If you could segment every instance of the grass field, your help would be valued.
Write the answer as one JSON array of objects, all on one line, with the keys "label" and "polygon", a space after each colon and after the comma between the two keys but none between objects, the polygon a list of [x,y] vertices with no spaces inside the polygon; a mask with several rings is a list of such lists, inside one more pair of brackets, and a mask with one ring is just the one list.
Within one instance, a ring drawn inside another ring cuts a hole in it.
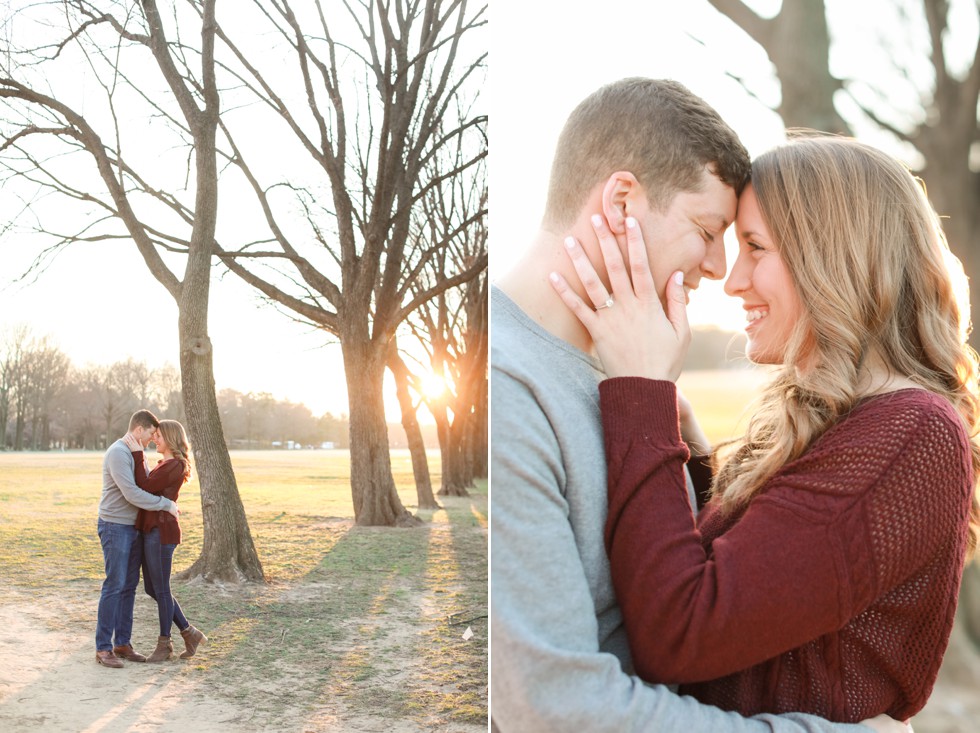
[{"label": "grass field", "polygon": [[735,369],[731,370],[712,370],[684,372],[678,380],[678,387],[691,403],[699,422],[707,437],[713,444],[739,436],[744,432],[751,409],[751,403],[757,397],[769,377],[762,369]]},{"label": "grass field", "polygon": [[[136,675],[141,681],[165,667],[162,696],[169,701],[172,731],[183,721],[198,730],[360,730],[484,730],[487,722],[487,490],[484,483],[468,498],[442,499],[443,510],[420,512],[424,525],[408,529],[353,527],[346,451],[294,451],[290,452],[233,452],[232,459],[251,530],[269,583],[229,587],[175,582],[174,592],[192,622],[207,632],[212,641],[194,660],[105,670],[94,665],[92,640],[102,571],[102,555],[95,528],[101,484],[101,453],[0,454],[0,603],[15,625],[26,613],[46,634],[81,640],[69,645],[64,664],[80,659],[82,677],[63,675],[84,686],[92,675]],[[58,708],[39,669],[35,681],[16,670],[0,673],[0,728],[32,722],[28,708]],[[107,715],[117,721],[144,708],[113,712],[99,695],[87,695],[89,709],[53,710],[43,722],[53,730],[116,730],[95,724]],[[188,566],[199,555],[202,539],[199,487],[194,479],[181,492],[183,542],[175,556],[175,572]],[[141,594],[136,605],[134,645],[150,650],[157,635],[155,603]],[[416,497],[408,453],[395,452],[392,465],[403,503],[415,512]],[[205,688],[219,717],[204,716],[189,691]],[[429,455],[434,483],[439,477],[438,454]],[[0,642],[0,670],[8,649]],[[475,635],[463,640],[467,626]]]}]

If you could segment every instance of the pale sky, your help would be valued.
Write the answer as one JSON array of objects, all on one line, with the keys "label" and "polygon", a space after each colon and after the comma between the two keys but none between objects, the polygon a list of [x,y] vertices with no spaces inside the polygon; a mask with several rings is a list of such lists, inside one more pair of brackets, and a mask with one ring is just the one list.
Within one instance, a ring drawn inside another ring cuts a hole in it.
[{"label": "pale sky", "polygon": [[[542,0],[534,2],[498,2],[494,5],[491,68],[491,277],[507,271],[537,230],[543,209],[553,148],[567,115],[583,98],[604,84],[629,75],[676,79],[709,102],[736,131],[753,157],[784,140],[783,122],[769,107],[779,102],[779,86],[764,51],[704,0],[638,2],[631,0],[608,0],[601,2]],[[917,54],[922,62],[912,68],[912,77],[929,81],[924,29],[907,39],[889,31],[897,0],[871,0],[859,3],[842,0],[826,0],[832,37],[831,68],[839,77],[869,74],[878,81],[895,78],[895,53],[880,53],[876,41],[884,36],[902,52]],[[737,303],[723,294],[723,283],[705,280],[693,295],[688,315],[693,324],[715,324],[735,331],[744,328],[744,315]],[[953,0],[952,6],[959,14],[946,45],[962,43],[970,60],[977,40],[975,14],[965,0]],[[910,152],[867,124],[857,124],[856,135],[901,158]],[[892,103],[922,112],[917,96],[900,79],[891,86],[885,85]],[[759,13],[770,16],[779,10],[780,0],[748,0]],[[730,230],[726,238],[729,268],[734,260],[735,244]],[[726,72],[745,80],[757,100]]]},{"label": "pale sky", "polygon": [[[33,285],[9,285],[0,292],[0,311],[3,324],[29,323],[36,336],[48,335],[79,367],[89,364],[106,364],[132,357],[156,368],[168,362],[179,367],[176,304],[167,291],[151,275],[132,244],[104,243],[66,247]],[[288,316],[260,303],[252,290],[230,274],[212,284],[209,329],[214,348],[214,369],[218,389],[231,388],[243,392],[271,392],[276,398],[306,403],[316,415],[329,411],[335,414],[349,413],[340,348],[330,335],[293,322]],[[22,270],[28,257],[6,243],[2,269],[3,283]],[[394,410],[388,418],[398,419],[397,402],[393,401]]]},{"label": "pale sky", "polygon": [[[152,277],[134,245],[127,241],[71,245],[54,258],[33,284],[25,285],[12,282],[28,268],[42,245],[24,231],[0,240],[0,328],[27,323],[36,336],[47,336],[79,366],[110,363],[131,357],[156,368],[168,363],[178,366],[177,307],[168,292]],[[214,369],[217,388],[270,393],[277,398],[306,403],[315,414],[349,412],[341,349],[333,335],[293,321],[287,312],[260,301],[257,292],[230,273],[218,278],[218,268],[212,286],[208,325],[214,348]],[[222,98],[226,109],[232,106],[232,126],[254,169],[284,171],[282,179],[297,183],[306,153],[295,154],[296,143],[276,144],[259,105],[237,107],[234,99]],[[167,191],[184,187],[186,151],[173,148],[173,139],[158,120],[140,121],[136,127],[122,128],[126,158],[154,177],[151,183]],[[264,225],[253,196],[231,187],[221,188],[218,239],[229,248],[255,237]],[[52,80],[59,97],[87,115],[96,115],[104,95],[82,59],[65,58],[74,49],[70,45],[59,61],[61,76]],[[0,0],[0,26],[5,36],[26,44],[33,34],[44,39],[45,28],[12,14],[10,9],[28,4],[19,0]],[[242,38],[250,28],[248,16],[218,6],[219,20]],[[286,51],[278,50],[285,58],[262,56],[266,75],[289,74],[294,64]],[[15,190],[0,191],[0,222],[9,221],[19,207]],[[68,212],[61,212],[61,218],[48,216],[44,223],[56,231],[76,231],[80,228]],[[157,71],[149,64],[134,71],[144,89],[162,84]],[[389,375],[385,398],[390,422],[401,417]],[[362,72],[358,64],[346,65],[343,54],[337,55],[341,69],[357,67],[349,82],[356,83]],[[469,42],[487,44],[487,34],[476,33]],[[174,259],[176,275],[182,277],[182,260]],[[299,112],[304,107],[302,85],[293,83],[300,90]],[[349,24],[342,13],[330,21]],[[136,113],[117,102],[123,115]],[[410,347],[410,339],[404,337],[400,344]],[[112,134],[107,124],[101,134]],[[322,172],[315,182],[322,186]]]},{"label": "pale sky", "polygon": [[[783,125],[778,117],[725,72],[741,76],[766,104],[776,104],[780,92],[764,53],[704,0],[610,0],[600,3],[583,0],[537,0],[523,3],[497,0],[492,4],[489,93],[491,152],[491,276],[504,271],[536,231],[543,205],[553,144],[568,113],[582,98],[606,82],[631,75],[676,78],[711,103],[734,128],[753,156],[783,140]],[[177,362],[176,307],[168,294],[149,274],[131,243],[75,245],[61,253],[29,288],[10,284],[37,252],[27,239],[6,237],[0,249],[0,325],[28,322],[38,335],[50,335],[76,364],[107,363],[132,356],[154,367]],[[278,398],[304,402],[316,413],[348,411],[340,349],[329,335],[292,322],[289,317],[259,303],[257,296],[231,274],[213,284],[210,319],[218,388],[269,392]],[[831,64],[838,76],[868,70],[881,78],[893,73],[888,56],[874,53],[874,44],[894,7],[892,0],[873,0],[859,4],[843,0],[827,0],[833,36],[841,42],[832,49]],[[741,330],[744,318],[740,308],[723,295],[721,283],[706,281],[692,299],[691,321]],[[965,10],[947,44],[961,38],[968,48],[978,32],[967,0],[954,0],[952,8]],[[859,135],[899,156],[904,151],[865,124]],[[912,110],[919,103],[907,86],[896,85],[888,93]],[[764,13],[776,12],[780,0],[756,0],[751,4]],[[0,216],[7,221],[13,201],[0,191]],[[900,49],[921,47],[921,37],[894,40]],[[396,402],[391,397],[389,419],[398,418]],[[223,215],[235,214],[226,198]],[[926,74],[920,63],[912,76]]]}]

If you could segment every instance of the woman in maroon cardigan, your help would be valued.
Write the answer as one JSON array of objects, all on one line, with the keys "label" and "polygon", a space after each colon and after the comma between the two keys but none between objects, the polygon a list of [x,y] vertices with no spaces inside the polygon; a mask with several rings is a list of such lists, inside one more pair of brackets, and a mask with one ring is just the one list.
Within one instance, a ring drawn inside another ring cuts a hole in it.
[{"label": "woman in maroon cardigan", "polygon": [[[739,252],[725,290],[745,303],[749,358],[756,363],[780,365],[743,437],[728,451],[710,487],[710,501],[694,520],[689,501],[683,463],[709,449],[674,386],[689,339],[684,289],[674,277],[666,286],[665,314],[636,222],[624,232],[631,261],[628,275],[615,234],[598,225],[611,289],[607,289],[573,241],[569,248],[593,310],[559,278],[553,278],[560,295],[590,332],[610,378],[599,386],[609,473],[608,554],[638,674],[651,681],[681,683],[680,692],[745,715],[800,711],[847,723],[882,714],[905,720],[922,709],[932,689],[951,630],[965,554],[976,547],[978,446],[977,356],[966,343],[969,313],[962,270],[949,251],[936,216],[916,179],[892,158],[851,139],[799,138],[756,159],[735,221]],[[690,241],[702,235],[692,219]]]},{"label": "woman in maroon cardigan", "polygon": [[[144,545],[143,575],[145,592],[157,601],[160,626],[160,633],[156,649],[145,661],[158,662],[171,658],[173,651],[171,636],[172,624],[176,623],[184,640],[186,650],[179,655],[185,659],[193,656],[199,646],[207,641],[207,637],[187,621],[178,602],[172,595],[170,582],[173,554],[181,539],[180,527],[177,518],[168,512],[139,510],[135,526],[141,533]],[[162,419],[154,437],[155,446],[163,458],[153,470],[147,473],[142,448],[136,441],[128,444],[134,455],[136,484],[151,494],[162,495],[176,503],[181,488],[190,476],[189,447],[185,431],[180,422]]]}]

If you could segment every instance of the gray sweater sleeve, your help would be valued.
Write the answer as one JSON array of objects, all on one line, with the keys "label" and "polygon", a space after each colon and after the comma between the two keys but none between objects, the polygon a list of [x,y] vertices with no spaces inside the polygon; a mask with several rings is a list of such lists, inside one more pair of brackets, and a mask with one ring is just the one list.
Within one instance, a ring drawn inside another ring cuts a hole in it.
[{"label": "gray sweater sleeve", "polygon": [[169,510],[174,503],[165,497],[151,494],[139,488],[135,481],[134,467],[132,454],[127,450],[110,449],[106,455],[106,465],[111,477],[127,502],[136,507],[147,510]]},{"label": "gray sweater sleeve", "polygon": [[503,733],[586,731],[590,733],[681,730],[690,733],[868,733],[865,727],[830,723],[807,715],[743,717],[701,704],[692,698],[679,696],[663,685],[650,686],[623,671],[617,656],[599,650],[595,609],[568,516],[568,505],[560,490],[554,457],[558,451],[553,429],[527,388],[509,375],[493,371],[491,529],[491,691],[493,727]]}]

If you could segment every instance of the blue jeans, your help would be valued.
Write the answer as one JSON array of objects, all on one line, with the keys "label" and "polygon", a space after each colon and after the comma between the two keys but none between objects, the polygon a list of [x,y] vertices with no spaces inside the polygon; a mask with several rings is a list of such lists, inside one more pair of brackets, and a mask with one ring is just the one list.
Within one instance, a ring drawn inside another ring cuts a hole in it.
[{"label": "blue jeans", "polygon": [[159,528],[155,527],[148,532],[141,532],[143,540],[143,571],[144,589],[147,595],[157,601],[160,626],[160,636],[171,637],[171,624],[176,623],[179,630],[186,630],[189,625],[171,591],[170,580],[175,544],[160,544]]},{"label": "blue jeans", "polygon": [[115,646],[130,645],[136,589],[139,583],[143,551],[143,541],[134,526],[110,522],[98,519],[98,532],[103,552],[106,578],[103,583],[98,607],[96,637],[97,651],[111,650]]}]

